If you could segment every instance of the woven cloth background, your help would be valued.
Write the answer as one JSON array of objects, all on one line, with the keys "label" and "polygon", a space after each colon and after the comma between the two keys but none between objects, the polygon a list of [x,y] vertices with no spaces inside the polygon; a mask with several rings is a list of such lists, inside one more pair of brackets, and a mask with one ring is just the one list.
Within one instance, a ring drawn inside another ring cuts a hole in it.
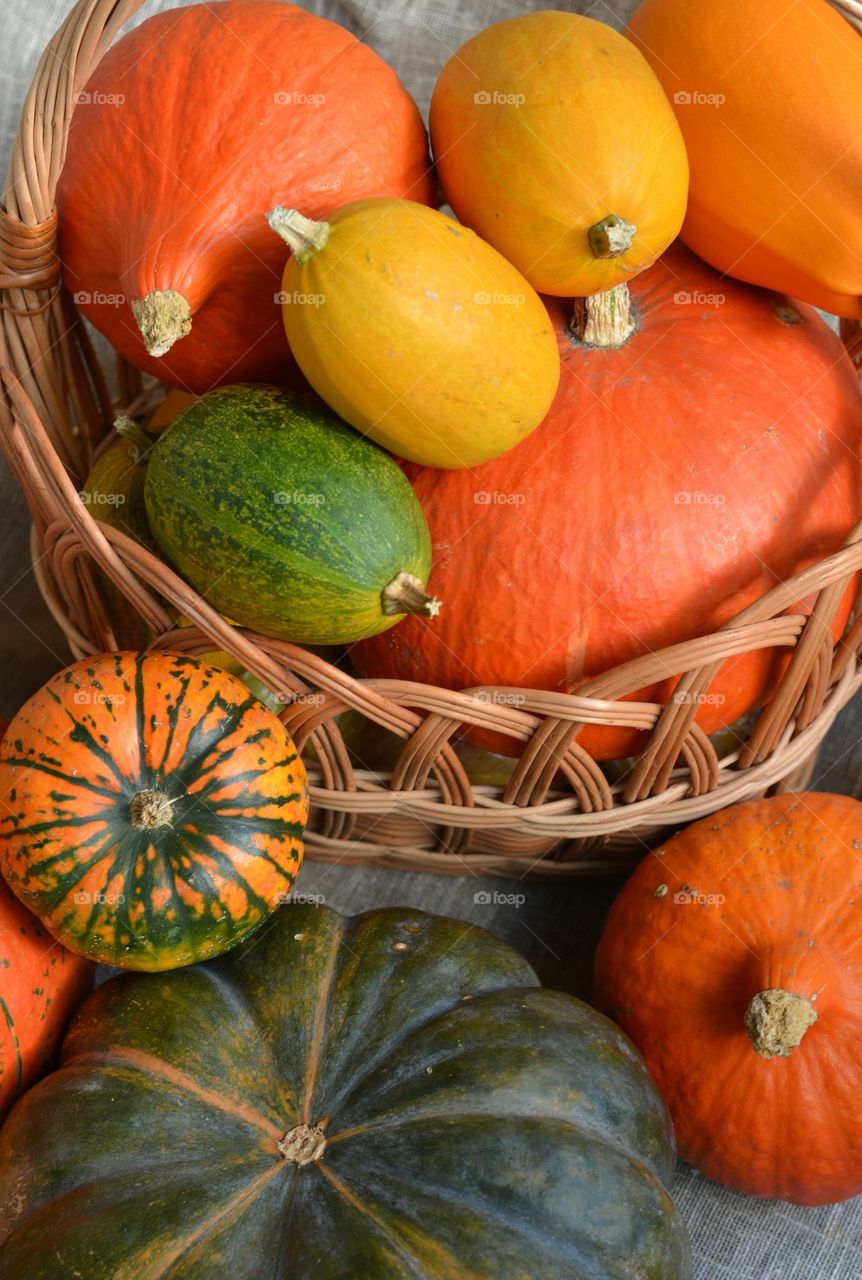
[{"label": "woven cloth background", "polygon": [[[591,956],[615,887],[577,882],[518,886],[492,879],[439,877],[378,870],[353,870],[309,864],[303,871],[302,890],[322,894],[331,906],[348,913],[382,905],[406,904],[471,920],[498,933],[526,954],[548,984],[587,997]],[[862,1275],[862,1199],[839,1206],[810,1210],[737,1196],[681,1166],[674,1192],[694,1238],[696,1280],[858,1280]],[[436,74],[449,56],[477,29],[515,13],[549,6],[535,0],[310,0],[304,5],[340,22],[371,45],[395,67],[425,112]],[[64,642],[40,601],[29,566],[26,508],[4,467],[0,479],[3,528],[0,549],[0,711],[8,716],[55,670],[69,661]],[[0,47],[0,160],[4,172],[22,101],[41,50],[68,10],[67,0],[1,0],[3,38]],[[847,707],[822,750],[814,785],[820,789],[862,795],[862,707]],[[575,4],[556,4],[622,26],[637,0]],[[518,906],[493,902],[493,894],[517,891],[525,900]],[[177,5],[169,0],[153,0],[141,16]]]}]

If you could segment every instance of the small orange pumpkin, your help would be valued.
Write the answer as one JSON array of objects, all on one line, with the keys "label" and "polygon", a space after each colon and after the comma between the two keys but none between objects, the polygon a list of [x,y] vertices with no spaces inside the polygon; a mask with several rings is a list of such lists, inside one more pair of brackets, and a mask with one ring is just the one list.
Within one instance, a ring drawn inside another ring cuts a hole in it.
[{"label": "small orange pumpkin", "polygon": [[681,1156],[714,1179],[745,1193],[813,1205],[843,1200],[862,1192],[862,1113],[860,1106],[859,1010],[862,1006],[862,958],[858,946],[862,917],[862,804],[841,795],[809,794],[783,796],[742,804],[695,823],[642,862],[614,903],[596,955],[595,993],[597,1005],[612,1015],[640,1049],[671,1110]]},{"label": "small orange pumpkin", "polygon": [[0,881],[0,1121],[18,1097],[38,1078],[54,1050],[69,1018],[92,985],[93,966],[52,939],[36,919],[18,903],[4,884]]}]

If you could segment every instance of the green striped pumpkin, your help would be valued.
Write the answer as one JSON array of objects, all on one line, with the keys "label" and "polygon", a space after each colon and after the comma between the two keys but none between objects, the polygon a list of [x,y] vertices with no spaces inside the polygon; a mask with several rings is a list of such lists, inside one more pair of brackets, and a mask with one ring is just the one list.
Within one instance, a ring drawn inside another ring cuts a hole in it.
[{"label": "green striped pumpkin", "polygon": [[19,710],[5,735],[0,756],[0,792],[6,800],[0,818],[0,870],[12,891],[68,949],[98,961],[144,970],[168,969],[222,953],[254,930],[290,892],[301,862],[307,807],[305,770],[283,725],[237,678],[192,656],[155,651],[148,653],[113,653],[85,659],[58,673]]},{"label": "green striped pumpkin", "polygon": [[611,1022],[571,996],[541,988],[530,966],[514,950],[472,924],[396,907],[346,919],[325,906],[289,904],[247,944],[221,960],[162,975],[122,975],[98,990],[81,1011],[65,1041],[61,1068],[20,1101],[0,1135],[0,1280],[513,1280],[689,1280],[687,1234],[666,1189],[674,1167],[674,1142],[666,1108],[637,1051]]},{"label": "green striped pumpkin", "polygon": [[433,617],[437,604],[423,592],[431,561],[430,535],[421,507],[400,468],[384,451],[355,433],[330,412],[306,399],[263,386],[232,386],[213,390],[195,403],[161,436],[150,457],[145,489],[147,511],[154,536],[166,557],[213,606],[236,622],[267,635],[304,644],[340,644],[371,636],[394,625],[406,611]]}]

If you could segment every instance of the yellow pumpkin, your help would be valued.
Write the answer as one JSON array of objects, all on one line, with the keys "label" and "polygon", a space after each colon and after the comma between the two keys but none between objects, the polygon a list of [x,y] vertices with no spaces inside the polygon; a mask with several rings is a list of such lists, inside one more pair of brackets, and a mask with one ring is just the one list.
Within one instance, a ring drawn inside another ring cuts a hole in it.
[{"label": "yellow pumpkin", "polygon": [[688,183],[688,161],[680,128],[658,78],[635,45],[601,22],[568,12],[540,11],[497,23],[474,36],[447,62],[434,88],[429,123],[438,172],[446,196],[459,218],[502,252],[540,292],[567,297],[586,296],[615,287],[652,264],[679,232],[685,212]]},{"label": "yellow pumpkin", "polygon": [[553,400],[561,366],[553,330],[543,303],[519,272],[476,234],[440,212],[404,199],[368,199],[343,206],[326,222],[313,222],[294,210],[275,209],[266,216],[293,251],[284,271],[282,299],[285,329],[294,357],[313,388],[344,420],[398,456],[430,466],[453,469],[471,467],[510,450],[539,425]]}]

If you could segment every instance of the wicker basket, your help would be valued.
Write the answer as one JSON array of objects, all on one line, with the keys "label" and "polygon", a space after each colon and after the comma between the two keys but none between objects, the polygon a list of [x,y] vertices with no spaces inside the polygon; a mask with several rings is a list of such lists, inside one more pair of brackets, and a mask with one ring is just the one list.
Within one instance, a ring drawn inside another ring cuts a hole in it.
[{"label": "wicker basket", "polygon": [[[317,860],[394,866],[424,871],[561,877],[623,870],[665,831],[737,801],[805,784],[817,749],[836,715],[862,683],[862,604],[843,642],[833,649],[829,623],[848,584],[862,565],[862,524],[853,531],[844,549],[770,592],[720,631],[629,662],[591,681],[576,695],[491,689],[455,692],[414,683],[355,679],[299,647],[231,626],[163,563],[127,537],[94,522],[76,494],[118,411],[88,335],[60,281],[53,199],[74,100],[123,24],[139,9],[142,0],[80,0],[43,55],[23,111],[0,222],[0,381],[0,438],[32,509],[32,561],[43,594],[77,658],[117,646],[93,570],[95,564],[118,585],[159,637],[155,645],[192,652],[225,649],[284,700],[283,717],[300,746],[315,745],[310,771],[314,809],[307,850]],[[692,716],[723,660],[743,652],[777,646],[792,648],[792,660],[744,745],[721,759]],[[450,741],[468,724],[496,730],[526,745],[508,787],[472,786]],[[614,785],[575,740],[580,725],[627,725],[650,731],[648,744],[625,781]],[[349,707],[405,739],[402,755],[389,775],[354,768],[334,718]],[[125,412],[140,413],[158,391],[121,363],[119,399]],[[661,705],[620,699],[678,672],[685,697]],[[846,323],[842,334],[858,364],[862,364],[860,326]],[[817,602],[809,617],[787,615],[782,611],[813,592]],[[859,24],[862,2],[843,0],[840,7]],[[193,624],[178,629],[180,615]]]}]

